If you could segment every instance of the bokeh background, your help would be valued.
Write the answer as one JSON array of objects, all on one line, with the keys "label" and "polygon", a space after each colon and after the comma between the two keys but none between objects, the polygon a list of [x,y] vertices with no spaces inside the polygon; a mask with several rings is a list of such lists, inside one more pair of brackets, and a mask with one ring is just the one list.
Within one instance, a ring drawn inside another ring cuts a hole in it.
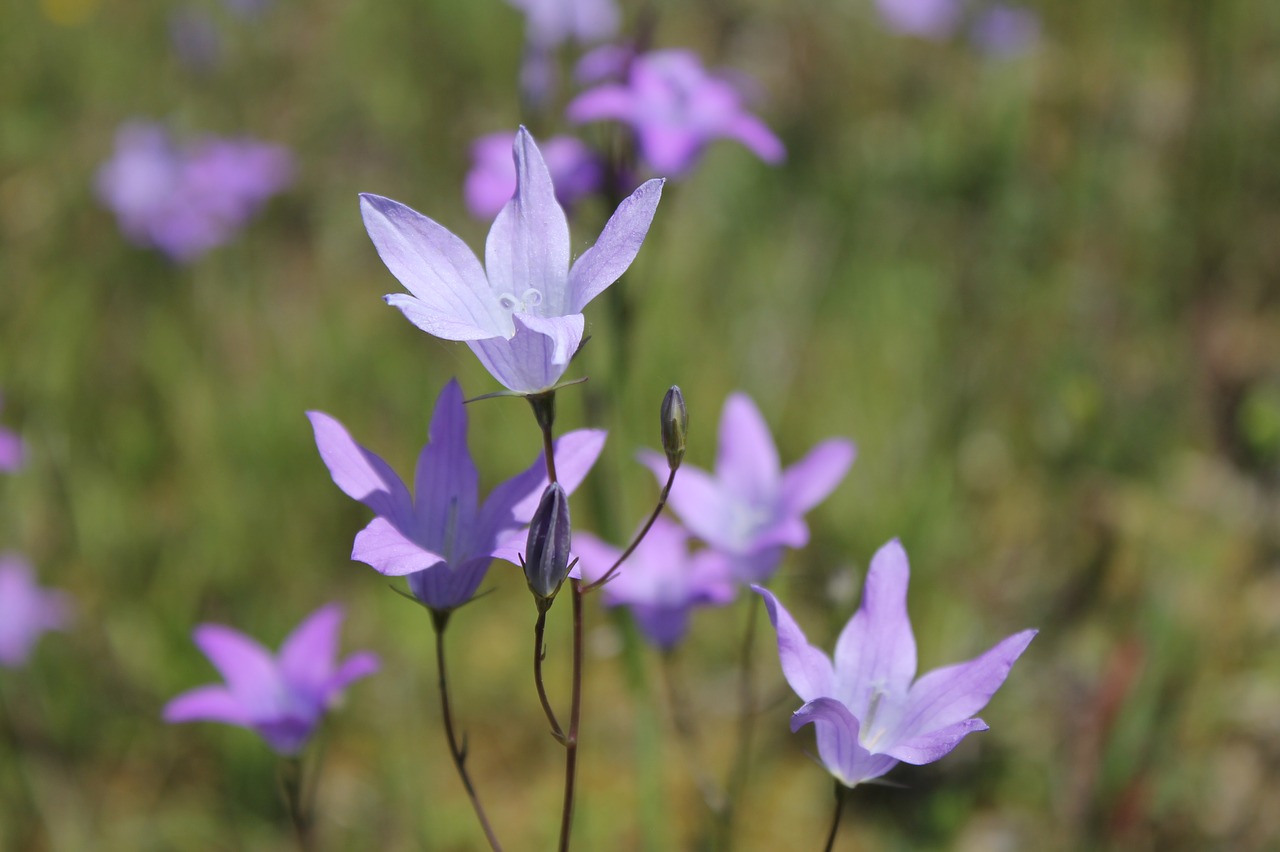
[{"label": "bokeh background", "polygon": [[[647,5],[655,46],[687,47],[759,81],[758,112],[788,144],[787,162],[771,168],[734,143],[715,144],[688,178],[669,183],[648,241],[617,293],[587,309],[592,341],[571,371],[592,381],[560,393],[562,426],[602,425],[611,440],[574,521],[614,538],[632,528],[655,494],[633,451],[657,444],[656,407],[669,383],[683,386],[691,415],[690,463],[711,466],[721,402],[735,388],[758,400],[788,462],[828,435],[854,437],[861,455],[844,484],[811,515],[812,544],[788,557],[774,585],[815,642],[828,647],[855,607],[865,565],[878,545],[900,536],[913,560],[912,609],[923,669],[967,658],[1024,626],[1042,631],[983,715],[992,726],[935,766],[901,769],[853,795],[838,849],[1268,849],[1280,836],[1280,286],[1280,6],[1232,0],[1038,2],[1040,38],[1015,56],[990,55],[964,36],[921,40],[892,31],[869,0],[667,2]],[[45,638],[26,668],[0,671],[8,737],[0,746],[0,847],[16,849],[275,849],[291,843],[273,756],[251,732],[211,725],[165,726],[163,702],[215,675],[189,639],[195,623],[220,620],[276,645],[307,612],[332,599],[348,608],[343,648],[377,650],[385,671],[354,686],[326,731],[318,833],[323,849],[475,849],[483,843],[443,747],[428,619],[346,554],[369,513],[337,491],[316,455],[304,409],[326,409],[401,471],[412,465],[437,391],[454,374],[470,396],[497,389],[466,348],[421,334],[379,298],[400,289],[379,261],[358,218],[357,191],[380,192],[428,213],[478,248],[487,229],[461,205],[470,140],[518,124],[523,18],[500,0],[280,0],[247,17],[211,0],[195,6],[217,33],[216,59],[201,67],[181,58],[171,34],[177,4],[112,0],[30,0],[0,11],[0,375],[5,421],[30,443],[30,464],[0,481],[0,549],[20,550],[77,604],[73,628]],[[578,849],[703,849],[707,813],[672,733],[658,663],[591,601]],[[119,123],[136,118],[166,121],[178,134],[247,134],[292,148],[297,180],[232,242],[184,266],[127,243],[93,189]],[[549,849],[558,829],[562,751],[547,735],[527,671],[533,609],[516,569],[496,563],[487,596],[455,617],[449,636],[456,700],[477,784],[509,849]],[[767,628],[756,656],[761,701],[739,849],[820,848],[830,812],[830,780],[785,723],[796,702],[781,680]],[[699,614],[677,662],[704,740],[704,765],[718,777],[733,758],[735,660],[748,602]],[[472,438],[487,485],[524,469],[539,447],[526,405],[503,399],[470,407]],[[552,612],[550,672],[563,696],[567,606]],[[589,203],[573,217],[574,250],[588,246],[608,211]],[[568,129],[541,116],[536,135]]]}]

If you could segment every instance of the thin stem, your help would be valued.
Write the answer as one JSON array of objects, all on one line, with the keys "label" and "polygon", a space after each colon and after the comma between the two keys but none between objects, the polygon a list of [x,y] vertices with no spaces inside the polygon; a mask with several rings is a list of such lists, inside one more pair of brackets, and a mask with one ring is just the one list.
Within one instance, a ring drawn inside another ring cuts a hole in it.
[{"label": "thin stem", "polygon": [[553,483],[558,481],[554,457],[553,436],[553,426],[555,418],[555,390],[550,390],[538,394],[530,395],[526,397],[533,410],[534,416],[542,435],[545,463],[549,481]]},{"label": "thin stem", "polygon": [[546,691],[543,678],[542,665],[545,658],[544,636],[547,610],[540,610],[535,625],[534,672],[535,682],[539,698],[545,715],[551,726],[553,735],[560,743],[565,743],[565,734],[550,704]]},{"label": "thin stem", "polygon": [[307,797],[304,791],[304,780],[305,772],[302,756],[285,758],[280,765],[279,779],[281,791],[292,824],[297,845],[301,852],[309,852],[313,847],[312,814],[307,805]]},{"label": "thin stem", "polygon": [[583,593],[594,591],[612,579],[623,564],[630,556],[644,539],[665,507],[676,475],[676,469],[671,469],[667,480],[661,492],[656,505],[642,528],[629,545],[606,572],[599,579],[588,584],[583,587]]},{"label": "thin stem", "polygon": [[835,840],[841,820],[842,812],[849,788],[837,781],[835,783],[835,806],[832,822],[826,843],[824,847],[824,852],[830,852],[834,847]]},{"label": "thin stem", "polygon": [[576,779],[577,751],[581,711],[583,636],[583,593],[581,580],[571,579],[573,610],[573,645],[571,709],[568,735],[565,741],[566,753],[565,787],[559,848],[560,852],[568,852],[573,813]]},{"label": "thin stem", "polygon": [[725,793],[707,771],[702,760],[702,751],[697,730],[690,713],[687,697],[681,686],[674,651],[667,651],[661,655],[663,674],[674,728],[679,739],[686,764],[706,804],[713,814],[720,815],[726,806]]},{"label": "thin stem", "polygon": [[716,849],[727,850],[732,848],[733,819],[745,789],[750,766],[750,755],[755,723],[755,690],[752,663],[754,643],[759,606],[759,597],[754,595],[748,605],[749,611],[741,649],[739,692],[739,722],[734,752],[735,758],[727,783],[727,798],[718,827]]},{"label": "thin stem", "polygon": [[444,631],[449,614],[432,611],[436,637],[436,657],[438,673],[438,683],[441,700],[442,717],[451,757],[491,849],[495,852],[501,852],[501,847],[488,820],[465,765],[467,755],[465,745],[460,747],[455,734],[448,689],[444,648]]}]

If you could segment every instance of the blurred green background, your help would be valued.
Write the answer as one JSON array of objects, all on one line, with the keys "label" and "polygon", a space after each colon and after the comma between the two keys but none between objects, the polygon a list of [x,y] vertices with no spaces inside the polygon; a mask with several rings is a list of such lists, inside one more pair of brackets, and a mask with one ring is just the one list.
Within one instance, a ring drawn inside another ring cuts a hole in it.
[{"label": "blurred green background", "polygon": [[[561,393],[561,425],[608,427],[610,444],[574,522],[615,535],[631,528],[654,495],[633,451],[657,443],[656,409],[667,384],[682,385],[691,415],[690,463],[711,466],[722,399],[739,388],[759,402],[788,462],[831,434],[855,438],[861,455],[843,486],[811,515],[812,545],[789,556],[774,586],[816,644],[828,647],[854,609],[867,559],[889,537],[901,537],[914,563],[910,605],[924,669],[968,658],[1025,626],[1042,631],[984,714],[991,727],[933,766],[895,770],[892,786],[856,790],[838,849],[1268,849],[1280,837],[1280,291],[1280,6],[1232,0],[1042,2],[1043,38],[1026,56],[999,61],[964,43],[903,39],[881,27],[869,0],[657,2],[653,41],[756,76],[766,94],[757,109],[789,146],[787,163],[771,169],[731,142],[715,144],[689,179],[669,184],[645,247],[621,285],[632,321],[619,329],[603,301],[587,309],[592,342],[570,372],[592,381]],[[328,728],[319,804],[322,849],[478,849],[482,841],[443,746],[428,619],[346,554],[369,513],[331,485],[302,412],[323,408],[401,471],[410,469],[438,389],[454,374],[470,396],[497,389],[465,347],[425,336],[379,299],[397,289],[360,225],[356,192],[377,191],[424,211],[479,248],[486,231],[460,204],[470,139],[517,124],[522,17],[499,0],[282,1],[248,21],[207,0],[223,39],[222,64],[201,74],[179,64],[167,34],[173,4],[111,0],[32,0],[0,10],[0,375],[5,420],[30,442],[31,464],[0,482],[0,548],[22,551],[78,604],[73,630],[47,637],[26,669],[0,671],[10,741],[0,744],[0,849],[284,849],[291,841],[270,751],[243,729],[160,723],[164,701],[215,676],[189,639],[196,622],[224,621],[275,646],[303,616],[330,599],[348,607],[342,647],[380,652],[384,673],[354,686]],[[91,185],[121,120],[161,118],[181,133],[249,134],[293,148],[299,179],[233,242],[184,268],[125,242]],[[551,848],[560,818],[561,750],[547,735],[527,671],[534,609],[514,568],[495,563],[485,599],[456,616],[449,634],[457,710],[469,740],[473,776],[509,849]],[[699,848],[706,813],[672,736],[655,658],[642,657],[648,690],[629,687],[618,625],[591,601],[577,849]],[[766,629],[756,657],[764,708],[739,833],[741,849],[820,848],[830,811],[830,780],[785,724],[792,708]],[[700,613],[678,661],[716,776],[732,759],[734,659],[746,612],[744,598],[728,609]],[[527,405],[503,399],[470,407],[472,440],[487,485],[523,469],[539,448]],[[568,606],[552,611],[552,696],[564,696]],[[607,211],[588,205],[572,222],[575,252],[591,244]]]}]

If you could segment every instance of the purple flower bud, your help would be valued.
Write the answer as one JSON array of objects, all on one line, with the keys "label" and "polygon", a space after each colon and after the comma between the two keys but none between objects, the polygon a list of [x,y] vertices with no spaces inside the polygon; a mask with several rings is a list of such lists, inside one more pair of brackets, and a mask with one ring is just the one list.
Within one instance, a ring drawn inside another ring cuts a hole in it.
[{"label": "purple flower bud", "polygon": [[549,607],[568,573],[571,541],[570,517],[566,492],[556,481],[546,487],[531,523],[527,543],[524,566],[527,581],[541,611]]},{"label": "purple flower bud", "polygon": [[664,397],[661,408],[661,433],[662,445],[667,457],[670,470],[677,470],[685,454],[688,422],[687,410],[681,390],[677,385],[672,385]]}]

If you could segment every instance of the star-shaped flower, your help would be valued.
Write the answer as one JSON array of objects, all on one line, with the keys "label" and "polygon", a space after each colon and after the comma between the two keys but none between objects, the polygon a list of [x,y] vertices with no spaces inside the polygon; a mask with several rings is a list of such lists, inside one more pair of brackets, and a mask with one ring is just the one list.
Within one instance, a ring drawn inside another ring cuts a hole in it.
[{"label": "star-shaped flower", "polygon": [[[676,523],[660,516],[620,570],[602,589],[606,606],[628,606],[645,638],[662,650],[674,649],[687,632],[690,612],[696,607],[723,605],[734,599],[736,588],[727,562],[713,551],[705,550],[691,556],[688,551],[688,534]],[[589,581],[601,578],[621,555],[621,551],[584,532],[575,537],[575,551],[580,558],[583,577]]]},{"label": "star-shaped flower", "polygon": [[30,566],[24,559],[14,554],[0,554],[0,666],[17,667],[26,663],[36,642],[44,632],[63,628],[70,617],[70,605],[64,592],[42,588],[37,584]]},{"label": "star-shaped flower", "polygon": [[606,84],[579,95],[567,108],[568,119],[577,123],[611,119],[629,124],[635,130],[643,158],[653,171],[674,176],[688,173],[708,143],[721,137],[737,140],[767,163],[780,162],[786,152],[780,140],[760,119],[745,110],[742,95],[733,82],[710,74],[693,51],[670,49],[641,54],[631,62],[627,84]]},{"label": "star-shaped flower", "polygon": [[[822,501],[841,482],[857,453],[852,441],[832,438],[817,445],[802,460],[783,471],[769,428],[751,398],[738,392],[727,398],[719,426],[719,446],[715,475],[684,463],[670,493],[669,503],[690,531],[732,560],[735,576],[749,582],[764,582],[778,565],[784,547],[801,548],[808,542],[808,529],[802,515]],[[663,484],[669,472],[666,456],[645,450],[640,458]]]},{"label": "star-shaped flower", "polygon": [[837,640],[834,662],[822,650],[810,645],[801,630],[774,595],[761,587],[753,587],[764,599],[777,635],[782,673],[805,704],[792,715],[792,732],[807,724],[815,724],[819,755],[826,769],[848,787],[884,775],[900,761],[918,765],[933,762],[948,754],[969,732],[987,730],[986,722],[972,717],[986,705],[1037,631],[1027,630],[1014,634],[973,660],[937,669],[914,681],[917,666],[915,642],[906,607],[909,567],[904,549],[895,539],[875,553],[867,576],[861,605]]},{"label": "star-shaped flower", "polygon": [[330,604],[316,611],[286,638],[277,657],[253,639],[229,627],[209,623],[195,628],[193,640],[223,677],[226,683],[203,686],[177,696],[163,710],[166,722],[215,721],[249,728],[259,733],[278,754],[292,755],[300,751],[324,715],[349,683],[378,671],[379,658],[370,652],[355,653],[337,665],[337,642],[343,611],[337,604]]},{"label": "star-shaped flower", "polygon": [[514,149],[517,178],[516,194],[498,214],[487,237],[485,267],[459,238],[432,220],[395,201],[371,194],[361,195],[362,212],[368,233],[385,265],[412,294],[391,294],[385,298],[419,328],[442,339],[466,341],[495,379],[516,393],[536,393],[553,387],[582,341],[584,326],[583,307],[627,270],[644,240],[661,194],[662,180],[649,180],[618,206],[596,243],[571,265],[567,222],[542,155],[526,129],[517,131]]},{"label": "star-shaped flower", "polygon": [[[460,386],[453,380],[440,393],[430,425],[428,443],[423,447],[415,471],[415,497],[385,461],[354,441],[339,421],[321,412],[309,412],[319,453],[341,491],[368,506],[378,515],[356,536],[351,558],[368,564],[384,575],[406,576],[412,593],[432,610],[448,611],[470,600],[495,556],[514,561],[523,541],[521,530],[531,519],[547,480],[542,454],[527,470],[496,487],[481,506],[478,496],[478,474],[467,445],[467,418]],[[602,450],[606,434],[599,430],[579,430],[565,434],[553,445],[560,482],[569,492],[581,482]]]}]

